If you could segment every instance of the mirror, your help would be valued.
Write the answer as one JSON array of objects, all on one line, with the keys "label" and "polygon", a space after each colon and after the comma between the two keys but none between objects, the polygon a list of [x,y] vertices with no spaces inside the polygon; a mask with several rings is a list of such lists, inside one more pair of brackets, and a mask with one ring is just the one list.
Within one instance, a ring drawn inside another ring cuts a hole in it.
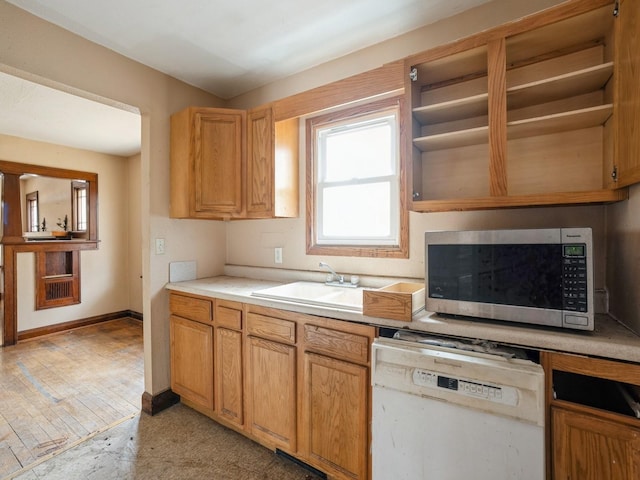
[{"label": "mirror", "polygon": [[84,238],[87,230],[87,218],[88,182],[84,180],[72,180],[29,174],[20,176],[20,185],[22,205],[22,214],[23,235],[26,240],[33,240],[49,238],[69,239],[74,238]]},{"label": "mirror", "polygon": [[61,240],[80,240],[97,241],[97,174],[42,166],[0,161],[0,173],[3,181],[2,198],[4,206],[2,243],[19,243],[24,241]]}]

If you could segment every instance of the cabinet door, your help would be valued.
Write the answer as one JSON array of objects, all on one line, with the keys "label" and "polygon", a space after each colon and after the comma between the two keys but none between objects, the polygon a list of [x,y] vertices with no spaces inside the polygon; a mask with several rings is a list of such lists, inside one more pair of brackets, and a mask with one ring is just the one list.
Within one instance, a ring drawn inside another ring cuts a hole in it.
[{"label": "cabinet door", "polygon": [[172,390],[183,398],[208,409],[213,409],[214,405],[213,372],[213,327],[173,315],[170,318],[171,383]]},{"label": "cabinet door", "polygon": [[553,466],[554,480],[631,480],[640,478],[640,430],[617,422],[558,408],[552,406],[552,422]]},{"label": "cabinet door", "polygon": [[616,20],[616,53],[615,66],[616,88],[616,150],[615,155],[618,168],[618,186],[624,186],[640,182],[640,46],[637,39],[640,26],[640,7],[631,0],[625,0],[620,3],[618,16]]},{"label": "cabinet door", "polygon": [[247,121],[247,202],[246,209],[248,217],[259,217],[266,218],[273,217],[274,199],[274,126],[271,108],[262,108],[249,111]]},{"label": "cabinet door", "polygon": [[194,209],[193,215],[197,217],[205,217],[209,214],[216,216],[236,216],[242,214],[243,137],[244,111],[212,109],[196,112],[194,116],[194,144],[193,148],[194,160],[194,183],[192,192],[193,198],[192,204]]},{"label": "cabinet door", "polygon": [[243,425],[243,382],[242,359],[242,333],[218,327],[215,332],[215,343],[216,373],[215,378],[216,410],[219,415],[229,421],[239,425]]},{"label": "cabinet door", "polygon": [[314,465],[338,478],[351,479],[367,479],[369,434],[368,422],[369,414],[369,368],[311,353],[305,353],[304,360],[303,413],[302,412],[305,454]]},{"label": "cabinet door", "polygon": [[296,351],[295,346],[285,345],[275,342],[254,337],[248,337],[247,348],[247,411],[249,426],[252,434],[261,439],[267,444],[292,452],[296,451]]}]

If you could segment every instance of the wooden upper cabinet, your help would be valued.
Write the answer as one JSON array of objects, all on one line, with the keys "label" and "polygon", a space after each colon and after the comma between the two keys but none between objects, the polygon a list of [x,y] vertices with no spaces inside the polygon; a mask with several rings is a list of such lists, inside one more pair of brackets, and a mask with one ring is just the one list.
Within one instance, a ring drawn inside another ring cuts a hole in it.
[{"label": "wooden upper cabinet", "polygon": [[247,121],[247,142],[248,146],[247,167],[247,216],[268,217],[273,217],[274,199],[275,158],[274,151],[275,135],[272,112],[270,108],[249,111]]},{"label": "wooden upper cabinet", "polygon": [[619,6],[619,14],[615,21],[616,25],[616,31],[615,42],[616,46],[615,73],[617,85],[615,91],[616,137],[615,144],[616,148],[614,165],[618,186],[625,186],[640,182],[640,49],[638,45],[638,30],[640,26],[640,7],[635,0],[623,0]]},{"label": "wooden upper cabinet", "polygon": [[[414,211],[467,210],[506,207],[613,202],[627,198],[627,190],[619,187],[640,181],[639,124],[640,79],[636,29],[638,12],[622,3],[619,17],[614,16],[615,3],[607,0],[568,1],[534,15],[420,54],[406,60],[406,91],[412,106],[411,122],[413,126],[411,182],[413,189],[410,205]],[[611,179],[615,168],[619,181]]]},{"label": "wooden upper cabinet", "polygon": [[272,107],[262,107],[248,111],[247,122],[247,207],[247,218],[297,217],[299,200],[298,173],[299,130],[297,118],[274,122]]},{"label": "wooden upper cabinet", "polygon": [[298,215],[298,119],[274,122],[272,108],[268,106],[248,111],[228,109],[191,107],[173,115],[171,119],[171,216],[175,218],[202,218],[217,219],[294,217]]},{"label": "wooden upper cabinet", "polygon": [[171,116],[171,200],[170,215],[175,218],[230,218],[241,217],[243,213],[242,198],[243,194],[242,179],[244,155],[244,136],[245,112],[236,110],[192,107]]}]

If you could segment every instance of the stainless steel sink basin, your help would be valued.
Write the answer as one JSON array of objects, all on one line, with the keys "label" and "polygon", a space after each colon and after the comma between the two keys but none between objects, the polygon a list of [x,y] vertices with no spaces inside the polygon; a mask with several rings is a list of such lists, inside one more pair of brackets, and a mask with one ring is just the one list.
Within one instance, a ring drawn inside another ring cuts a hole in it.
[{"label": "stainless steel sink basin", "polygon": [[363,298],[362,287],[352,288],[326,285],[322,283],[300,281],[279,286],[264,289],[252,292],[252,296],[293,302],[326,307],[338,308],[351,311],[362,312]]}]

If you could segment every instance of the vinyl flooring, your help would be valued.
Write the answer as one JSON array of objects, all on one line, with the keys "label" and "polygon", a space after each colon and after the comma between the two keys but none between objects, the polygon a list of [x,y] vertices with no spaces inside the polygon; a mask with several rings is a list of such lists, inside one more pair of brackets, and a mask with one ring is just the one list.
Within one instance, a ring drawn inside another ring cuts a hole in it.
[{"label": "vinyl flooring", "polygon": [[142,321],[126,318],[103,323],[43,337],[0,348],[0,478],[4,478],[58,451],[65,450],[90,436],[139,413],[143,390],[143,358]]}]

